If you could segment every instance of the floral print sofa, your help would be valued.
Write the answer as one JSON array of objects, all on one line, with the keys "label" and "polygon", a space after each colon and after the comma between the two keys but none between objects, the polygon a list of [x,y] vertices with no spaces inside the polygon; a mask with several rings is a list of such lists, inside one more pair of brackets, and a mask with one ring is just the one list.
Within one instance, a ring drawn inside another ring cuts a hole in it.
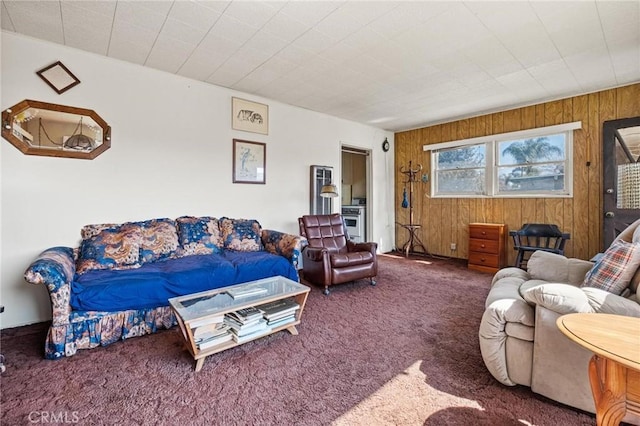
[{"label": "floral print sofa", "polygon": [[25,272],[25,279],[30,283],[47,285],[52,305],[52,323],[45,342],[45,358],[54,359],[75,354],[78,349],[87,349],[107,345],[121,339],[153,333],[160,328],[169,328],[176,324],[176,319],[168,303],[168,298],[279,275],[298,281],[297,265],[300,253],[307,241],[303,237],[265,229],[255,220],[184,216],[174,219],[165,218],[119,224],[86,225],[81,231],[82,241],[79,248],[55,247],[46,250],[38,256]]}]

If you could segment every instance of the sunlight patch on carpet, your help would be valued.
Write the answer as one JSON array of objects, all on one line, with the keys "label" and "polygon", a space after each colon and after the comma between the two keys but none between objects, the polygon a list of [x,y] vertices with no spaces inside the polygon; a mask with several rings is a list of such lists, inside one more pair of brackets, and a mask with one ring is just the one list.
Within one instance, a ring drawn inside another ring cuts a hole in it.
[{"label": "sunlight patch on carpet", "polygon": [[400,423],[404,425],[423,425],[428,418],[442,410],[453,408],[461,408],[483,410],[481,406],[475,401],[448,394],[430,386],[428,377],[421,371],[422,360],[420,360],[390,380],[385,385],[332,422],[334,426],[361,424],[376,425],[381,424]]},{"label": "sunlight patch on carpet", "polygon": [[386,253],[381,253],[377,255],[380,257],[384,257],[400,259],[404,258],[404,256],[392,254]]},{"label": "sunlight patch on carpet", "polygon": [[[399,259],[405,259],[405,257],[406,256],[387,253],[382,253],[377,255],[380,257],[383,257]],[[414,261],[415,263],[419,263],[427,265],[433,265],[433,262],[425,260],[423,260],[415,259]]]}]

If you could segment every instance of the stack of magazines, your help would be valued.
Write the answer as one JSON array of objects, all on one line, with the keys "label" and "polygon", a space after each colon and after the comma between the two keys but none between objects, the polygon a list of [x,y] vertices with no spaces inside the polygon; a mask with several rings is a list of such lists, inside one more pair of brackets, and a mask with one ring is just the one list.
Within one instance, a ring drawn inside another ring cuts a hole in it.
[{"label": "stack of magazines", "polygon": [[225,314],[224,319],[224,323],[229,326],[234,340],[239,343],[252,339],[268,330],[267,324],[267,320],[264,319],[261,311],[254,307],[250,307]]},{"label": "stack of magazines", "polygon": [[300,308],[299,304],[292,299],[283,299],[258,306],[262,313],[263,317],[267,320],[267,325],[272,329],[291,322],[295,322],[296,312]]},{"label": "stack of magazines", "polygon": [[198,349],[203,350],[231,340],[232,340],[232,335],[230,331],[230,327],[222,322],[215,322],[209,324],[201,325],[194,329],[193,334],[196,345]]}]

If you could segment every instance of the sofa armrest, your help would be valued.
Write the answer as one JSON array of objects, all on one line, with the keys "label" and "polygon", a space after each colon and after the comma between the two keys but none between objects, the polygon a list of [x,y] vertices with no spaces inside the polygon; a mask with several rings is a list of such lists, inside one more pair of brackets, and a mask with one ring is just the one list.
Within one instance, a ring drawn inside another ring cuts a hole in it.
[{"label": "sofa armrest", "polygon": [[68,247],[55,247],[44,251],[35,259],[25,272],[24,276],[26,281],[33,284],[44,284],[48,290],[52,306],[52,315],[53,325],[62,325],[69,323],[69,316],[71,312],[70,299],[70,289],[72,280],[75,275],[76,267],[74,256],[73,249]]},{"label": "sofa armrest", "polygon": [[524,298],[529,302],[543,307],[562,315],[572,313],[603,313],[627,316],[640,317],[640,304],[632,300],[605,291],[600,289],[588,287],[581,288],[566,284],[554,283],[550,283],[534,287],[524,292]]},{"label": "sofa armrest", "polygon": [[[508,354],[508,348],[510,344],[517,345],[510,347],[518,353],[528,346],[532,346],[533,336],[533,329],[535,321],[534,309],[518,296],[511,298],[498,299],[488,305],[483,314],[478,333],[481,353],[484,363],[494,378],[506,385],[511,386],[518,384],[530,385],[530,379],[519,380],[523,375],[515,371],[509,372],[510,358]],[[531,361],[524,357],[516,363],[521,365],[520,370],[531,371]],[[516,357],[512,354],[511,361]]]},{"label": "sofa armrest", "polygon": [[304,248],[308,243],[307,239],[298,235],[289,234],[273,230],[263,229],[261,233],[261,239],[266,251],[287,258],[296,269],[299,269],[299,261],[301,253]]},{"label": "sofa armrest", "polygon": [[525,271],[519,268],[515,267],[507,267],[502,269],[501,269],[496,273],[492,279],[491,287],[492,287],[499,281],[505,278],[513,278],[520,279],[522,282],[530,280],[530,275]]},{"label": "sofa armrest", "polygon": [[569,284],[559,283],[549,283],[533,287],[525,291],[523,294],[524,299],[529,303],[543,307],[562,315],[572,313],[591,313],[596,312],[592,307],[586,294],[583,289]]}]

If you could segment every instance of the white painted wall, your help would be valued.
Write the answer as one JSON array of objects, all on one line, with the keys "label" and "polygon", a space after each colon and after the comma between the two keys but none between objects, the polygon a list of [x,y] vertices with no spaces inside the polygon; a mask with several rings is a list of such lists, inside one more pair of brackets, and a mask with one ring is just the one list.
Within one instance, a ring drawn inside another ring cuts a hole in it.
[{"label": "white painted wall", "polygon": [[[1,327],[12,327],[51,319],[50,304],[45,287],[27,284],[21,276],[30,263],[43,249],[59,245],[75,247],[79,245],[81,227],[88,223],[119,222],[185,215],[204,215],[255,218],[266,228],[298,234],[297,217],[309,211],[309,166],[313,164],[331,165],[340,171],[340,141],[365,149],[372,149],[372,236],[383,252],[393,249],[393,151],[384,154],[380,146],[385,137],[393,143],[393,133],[150,69],[7,32],[2,32],[1,105],[3,110],[26,98],[92,109],[112,126],[112,148],[94,160],[77,160],[23,155],[3,138],[0,151],[1,212],[0,303],[6,306]],[[232,138],[263,142],[267,144],[266,185],[232,184]],[[232,95],[269,104],[269,136],[231,130],[231,99]],[[58,60],[62,61],[82,83],[59,96],[51,89],[34,72]]]}]

